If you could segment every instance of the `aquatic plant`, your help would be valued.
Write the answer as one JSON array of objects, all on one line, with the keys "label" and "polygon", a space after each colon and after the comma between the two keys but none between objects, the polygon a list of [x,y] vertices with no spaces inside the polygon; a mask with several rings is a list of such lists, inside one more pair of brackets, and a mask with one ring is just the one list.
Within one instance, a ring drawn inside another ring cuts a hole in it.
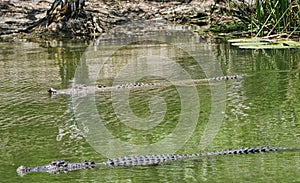
[{"label": "aquatic plant", "polygon": [[299,0],[275,0],[277,1],[269,0],[255,0],[255,2],[250,1],[249,6],[241,6],[235,2],[232,2],[231,5],[235,7],[238,11],[233,12],[233,15],[241,20],[255,36],[265,36],[280,35],[284,34],[285,37],[289,37],[292,35],[300,35],[300,4]]}]

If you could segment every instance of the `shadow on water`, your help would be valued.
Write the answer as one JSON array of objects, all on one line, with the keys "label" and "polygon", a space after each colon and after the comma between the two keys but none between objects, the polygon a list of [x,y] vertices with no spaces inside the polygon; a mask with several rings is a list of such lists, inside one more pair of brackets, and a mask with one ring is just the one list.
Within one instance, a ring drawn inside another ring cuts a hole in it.
[{"label": "shadow on water", "polygon": [[[66,174],[55,175],[38,173],[20,177],[16,175],[16,168],[21,165],[32,166],[42,165],[57,159],[64,159],[68,161],[76,161],[89,160],[102,161],[107,159],[96,151],[85,141],[84,134],[78,126],[74,112],[77,106],[73,106],[69,96],[59,96],[49,97],[46,91],[48,87],[61,88],[67,88],[71,86],[76,69],[80,66],[83,80],[87,77],[88,64],[81,60],[83,54],[88,46],[87,42],[74,42],[54,41],[39,43],[26,42],[8,43],[4,42],[0,43],[0,94],[1,98],[0,111],[1,166],[0,170],[1,178],[0,182],[66,182],[75,180],[80,182],[95,181],[103,182],[128,181],[142,182],[146,181],[167,182],[183,181],[194,182],[200,181],[215,182],[230,182],[237,180],[253,182],[271,181],[300,182],[299,172],[300,162],[299,151],[253,155],[223,156],[201,158],[197,161],[181,161],[158,166],[127,168],[108,168],[70,172]],[[299,147],[300,137],[299,131],[300,127],[300,54],[299,50],[241,50],[224,43],[199,43],[199,45],[212,51],[213,57],[221,66],[224,75],[237,74],[246,74],[244,80],[226,82],[226,108],[222,125],[213,143],[208,146],[206,150],[217,150],[235,147],[264,145],[292,147]],[[149,131],[140,131],[129,128],[119,121],[114,114],[109,93],[102,93],[96,94],[97,106],[105,122],[106,127],[119,139],[139,144],[143,144],[160,140],[170,133],[176,126],[180,109],[180,98],[174,86],[164,88],[158,88],[147,91],[135,91],[130,94],[130,100],[132,109],[137,116],[144,117],[148,116],[150,112],[148,104],[152,96],[159,95],[166,99],[168,110],[162,123]],[[208,85],[198,85],[197,89],[201,107],[199,118],[196,128],[187,142],[178,152],[183,153],[192,153],[197,152],[200,139],[209,117],[210,110],[210,89]],[[183,53],[175,55],[172,51],[173,59],[180,64],[195,78],[204,76],[203,71]],[[133,58],[129,56],[137,50],[149,49],[149,45],[133,45],[118,52],[115,56],[128,62]],[[111,84],[114,76],[110,75],[114,68],[120,69],[120,62],[115,62],[105,71],[108,75],[99,81]],[[157,43],[153,50],[158,48],[166,50],[168,46]],[[149,78],[158,80],[162,78]],[[200,72],[202,76],[196,76]]]}]

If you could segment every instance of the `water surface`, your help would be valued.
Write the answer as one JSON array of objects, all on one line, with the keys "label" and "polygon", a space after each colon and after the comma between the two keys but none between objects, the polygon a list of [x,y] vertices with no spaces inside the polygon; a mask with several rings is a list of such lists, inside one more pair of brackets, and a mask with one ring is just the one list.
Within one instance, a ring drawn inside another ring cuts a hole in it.
[{"label": "water surface", "polygon": [[[1,168],[0,166],[1,182],[68,182],[72,181],[83,182],[152,182],[300,182],[300,160],[299,151],[278,152],[263,154],[216,156],[168,163],[156,166],[121,168],[100,168],[56,174],[34,173],[19,177],[15,171],[19,165],[34,166],[46,164],[54,160],[80,161],[85,160],[104,161],[109,156],[139,153],[130,146],[127,153],[114,150],[105,154],[97,153],[92,145],[87,142],[81,119],[86,114],[78,113],[78,108],[85,97],[76,99],[74,104],[74,98],[66,95],[52,97],[46,92],[49,87],[61,89],[71,87],[76,69],[80,71],[82,81],[75,81],[84,83],[88,77],[87,73],[91,66],[84,54],[90,43],[74,41],[53,41],[37,42],[22,41],[18,42],[0,42],[0,70],[0,93],[1,99],[0,108]],[[130,144],[141,145],[149,145],[164,139],[175,130],[181,116],[188,117],[197,113],[197,122],[190,121],[191,126],[195,124],[193,131],[187,131],[190,135],[186,142],[178,149],[176,153],[194,153],[202,150],[209,151],[238,147],[268,145],[300,148],[300,75],[300,50],[240,50],[223,42],[210,42],[200,39],[192,41],[198,53],[188,53],[170,43],[183,41],[164,38],[162,41],[142,41],[123,46],[110,56],[110,49],[115,49],[122,44],[115,42],[106,46],[103,42],[102,51],[96,56],[110,58],[101,69],[96,82],[108,85],[118,84],[134,74],[121,69],[131,63],[137,63],[132,69],[136,68],[135,74],[142,72],[166,72],[157,59],[148,60],[149,65],[139,65],[139,56],[151,54],[167,57],[179,64],[189,75],[192,79],[198,79],[222,73],[222,75],[245,74],[244,80],[214,83],[225,90],[220,91],[226,98],[218,98],[217,102],[226,106],[220,112],[224,118],[213,140],[203,149],[198,145],[208,124],[212,109],[212,87],[207,82],[195,85],[196,96],[188,92],[184,94],[198,100],[200,105],[199,112],[190,105],[190,111],[182,110],[182,99],[179,92],[190,91],[190,86],[172,86],[133,90],[129,92],[129,104],[134,115],[139,119],[148,119],[154,110],[160,111],[167,110],[161,114],[150,118],[155,125],[148,129],[141,129],[137,126],[130,127],[118,117],[113,105],[124,105],[121,100],[115,100],[110,92],[99,92],[95,94],[96,106],[102,121],[113,137]],[[221,71],[216,67],[212,67],[213,74],[209,73],[194,60],[199,57],[210,66],[219,64]],[[138,82],[156,81],[160,82],[169,80],[161,76],[152,76],[142,77]],[[161,148],[162,153],[173,146]],[[125,77],[116,77],[122,71]],[[166,107],[158,110],[155,105]],[[174,69],[175,65],[171,64],[166,66]],[[152,100],[154,106],[148,105]],[[159,97],[158,101],[152,98]]]}]

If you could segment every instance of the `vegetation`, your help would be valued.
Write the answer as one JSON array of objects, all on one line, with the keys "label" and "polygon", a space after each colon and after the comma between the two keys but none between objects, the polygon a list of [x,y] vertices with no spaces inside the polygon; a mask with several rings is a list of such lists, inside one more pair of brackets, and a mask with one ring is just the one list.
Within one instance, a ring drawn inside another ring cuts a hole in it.
[{"label": "vegetation", "polygon": [[292,36],[300,36],[300,4],[299,0],[256,0],[248,6],[241,6],[235,2],[231,2],[230,6],[236,9],[236,11],[231,11],[232,15],[240,19],[243,23],[246,30],[250,31],[252,35],[259,36],[267,36],[269,37],[273,35],[283,35],[288,38]]}]

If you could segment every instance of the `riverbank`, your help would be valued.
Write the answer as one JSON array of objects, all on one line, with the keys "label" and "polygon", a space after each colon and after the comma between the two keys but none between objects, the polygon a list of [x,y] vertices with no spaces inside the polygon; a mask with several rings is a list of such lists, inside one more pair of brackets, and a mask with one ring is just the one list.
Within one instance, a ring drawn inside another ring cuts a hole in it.
[{"label": "riverbank", "polygon": [[225,14],[229,7],[224,3],[215,4],[215,1],[209,0],[201,2],[195,1],[187,2],[171,1],[167,2],[147,1],[130,2],[124,1],[114,1],[90,0],[85,3],[84,9],[86,13],[84,16],[71,19],[65,22],[52,22],[47,26],[46,13],[51,7],[53,1],[41,0],[34,2],[30,0],[19,1],[15,0],[9,1],[1,1],[0,6],[1,10],[0,15],[2,17],[0,21],[0,34],[2,38],[4,37],[43,36],[88,38],[95,37],[106,31],[111,29],[116,26],[125,24],[135,20],[147,20],[157,18],[162,18],[176,24],[189,25],[199,32],[206,31],[213,26],[222,25],[228,25],[232,22],[238,23],[239,19]]},{"label": "riverbank", "polygon": [[[300,33],[298,24],[300,24],[297,12],[299,8],[296,1],[291,4],[277,3],[273,5],[268,1],[260,6],[251,1],[218,1],[214,0],[196,1],[171,1],[147,0],[137,1],[93,0],[84,1],[80,6],[74,4],[78,1],[40,0],[35,1],[29,0],[20,1],[16,0],[8,0],[0,2],[0,14],[1,18],[0,23],[0,39],[15,37],[37,37],[47,39],[50,37],[65,37],[75,39],[92,39],[107,31],[112,29],[117,26],[124,25],[137,20],[163,19],[175,24],[187,25],[191,27],[194,31],[204,35],[220,35],[242,37],[251,37],[255,36],[271,38],[298,38]],[[280,16],[273,13],[281,11]],[[260,11],[263,8],[265,12]]]}]

